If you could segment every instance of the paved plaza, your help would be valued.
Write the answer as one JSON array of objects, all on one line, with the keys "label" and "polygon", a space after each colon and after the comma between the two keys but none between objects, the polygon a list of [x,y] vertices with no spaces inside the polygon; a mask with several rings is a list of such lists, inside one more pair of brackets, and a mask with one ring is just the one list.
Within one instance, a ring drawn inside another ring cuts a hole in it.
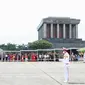
[{"label": "paved plaza", "polygon": [[81,60],[81,62],[74,62],[70,63],[70,81],[67,83],[62,82],[64,81],[64,72],[63,63],[61,62],[0,62],[0,85],[85,85],[85,62],[84,64]]}]

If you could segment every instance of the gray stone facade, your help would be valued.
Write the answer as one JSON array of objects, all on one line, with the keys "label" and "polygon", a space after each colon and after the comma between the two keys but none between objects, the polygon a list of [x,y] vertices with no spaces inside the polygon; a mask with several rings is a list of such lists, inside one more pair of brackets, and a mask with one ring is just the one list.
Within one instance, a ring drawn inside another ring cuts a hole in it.
[{"label": "gray stone facade", "polygon": [[52,43],[53,44],[52,48],[63,48],[61,47],[73,48],[71,47],[78,48],[85,47],[85,41],[82,41],[82,39],[59,39],[55,38],[47,39],[46,38],[43,40],[46,40]]},{"label": "gray stone facade", "polygon": [[37,29],[38,31],[38,38],[39,40],[43,39],[47,40],[52,43],[53,43],[53,48],[70,47],[84,47],[85,45],[85,41],[82,41],[82,39],[78,39],[78,25],[80,22],[80,20],[79,19],[75,19],[67,17],[47,17],[49,18],[44,18],[41,22]]},{"label": "gray stone facade", "polygon": [[38,39],[47,38],[78,38],[78,25],[80,22],[80,20],[78,19],[64,18],[49,17],[44,19],[43,19],[38,27]]}]

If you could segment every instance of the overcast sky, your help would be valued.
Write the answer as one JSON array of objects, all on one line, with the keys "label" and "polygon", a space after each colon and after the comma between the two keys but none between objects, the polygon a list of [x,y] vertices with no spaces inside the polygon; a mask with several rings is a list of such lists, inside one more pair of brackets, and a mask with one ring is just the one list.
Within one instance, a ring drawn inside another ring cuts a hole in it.
[{"label": "overcast sky", "polygon": [[79,25],[78,33],[79,35],[78,37],[83,39],[84,41],[85,39],[85,0],[0,0],[0,44],[5,43],[11,42],[9,43],[24,44],[22,43],[27,44],[29,42],[30,42],[34,41],[38,39],[37,27],[42,19],[43,18],[50,16],[59,17],[68,17],[80,19],[81,21]]}]

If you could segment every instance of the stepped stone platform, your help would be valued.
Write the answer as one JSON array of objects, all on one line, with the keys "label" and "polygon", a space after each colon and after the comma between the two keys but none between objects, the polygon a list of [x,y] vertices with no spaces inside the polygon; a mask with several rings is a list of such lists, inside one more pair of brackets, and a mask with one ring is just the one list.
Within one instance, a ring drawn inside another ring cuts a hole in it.
[{"label": "stepped stone platform", "polygon": [[70,39],[66,39],[60,38],[62,39],[58,38],[43,38],[43,39],[48,41],[52,43],[53,44],[52,48],[60,48],[65,47],[69,48],[73,47],[80,48],[85,47],[85,41],[82,41],[82,39],[72,39],[74,38]]}]

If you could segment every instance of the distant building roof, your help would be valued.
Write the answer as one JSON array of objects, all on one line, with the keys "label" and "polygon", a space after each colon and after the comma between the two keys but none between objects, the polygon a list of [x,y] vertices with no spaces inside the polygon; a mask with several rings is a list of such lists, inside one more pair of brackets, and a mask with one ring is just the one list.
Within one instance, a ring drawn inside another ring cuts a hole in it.
[{"label": "distant building roof", "polygon": [[42,25],[44,24],[42,23],[52,23],[57,24],[55,23],[60,24],[79,24],[80,23],[80,19],[76,19],[68,17],[49,17],[42,19],[42,20],[37,29],[38,29],[38,31],[41,26]]}]

